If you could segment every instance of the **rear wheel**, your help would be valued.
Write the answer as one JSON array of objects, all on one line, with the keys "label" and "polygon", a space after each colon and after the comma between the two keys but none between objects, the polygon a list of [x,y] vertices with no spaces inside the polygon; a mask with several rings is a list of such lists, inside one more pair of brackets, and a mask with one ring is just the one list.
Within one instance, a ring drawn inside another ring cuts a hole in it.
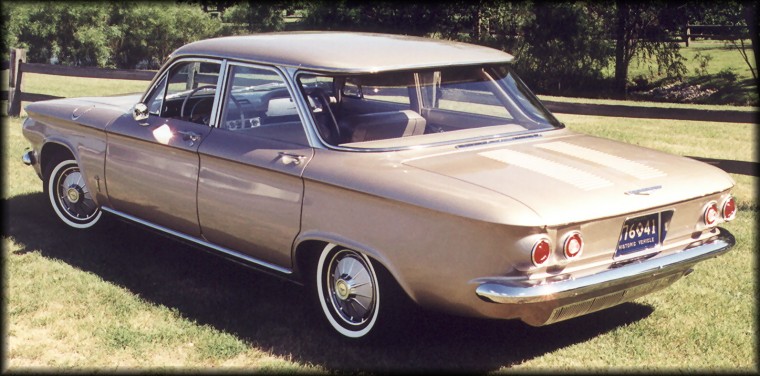
[{"label": "rear wheel", "polygon": [[371,261],[367,256],[356,251],[333,244],[328,244],[323,250],[318,260],[316,274],[316,290],[321,308],[328,322],[337,332],[346,337],[353,338],[362,338],[368,335],[375,327],[381,314],[386,314],[381,308],[380,281]]},{"label": "rear wheel", "polygon": [[74,228],[83,229],[93,227],[101,217],[102,213],[93,199],[92,194],[87,186],[83,175],[75,160],[71,159],[65,159],[50,164],[45,174],[44,187],[54,212],[64,223]]}]

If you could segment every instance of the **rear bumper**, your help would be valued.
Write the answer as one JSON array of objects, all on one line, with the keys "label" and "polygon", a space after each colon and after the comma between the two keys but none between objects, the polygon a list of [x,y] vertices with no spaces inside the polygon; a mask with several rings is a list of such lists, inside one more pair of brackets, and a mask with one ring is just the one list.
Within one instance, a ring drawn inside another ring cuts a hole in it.
[{"label": "rear bumper", "polygon": [[691,271],[691,267],[697,263],[724,254],[735,245],[735,236],[720,227],[718,236],[693,244],[682,251],[666,256],[653,258],[628,264],[589,276],[535,285],[530,285],[496,277],[479,279],[479,284],[475,291],[478,297],[487,302],[533,306],[536,309],[522,310],[533,313],[520,318],[531,325],[543,325],[600,310],[628,301],[668,286]]}]

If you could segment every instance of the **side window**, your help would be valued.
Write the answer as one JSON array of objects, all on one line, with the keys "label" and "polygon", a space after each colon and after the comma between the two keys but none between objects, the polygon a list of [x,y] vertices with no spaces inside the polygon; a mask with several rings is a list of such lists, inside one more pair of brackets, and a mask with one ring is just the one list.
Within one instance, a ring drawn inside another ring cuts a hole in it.
[{"label": "side window", "polygon": [[231,69],[227,81],[222,120],[219,127],[230,131],[239,132],[275,140],[308,145],[307,139],[294,101],[282,77],[272,70],[261,68],[233,65]]},{"label": "side window", "polygon": [[155,87],[153,92],[150,97],[146,101],[147,106],[148,104],[149,109],[149,113],[153,115],[160,115],[165,92],[165,89],[167,78],[165,75]]},{"label": "side window", "polygon": [[477,71],[464,69],[460,70],[455,69],[444,72],[428,72],[419,74],[422,81],[422,90],[426,107],[462,113],[482,115],[504,119],[512,119],[511,115],[504,106],[495,96],[487,81],[478,75]]},{"label": "side window", "polygon": [[149,102],[150,111],[163,117],[173,118],[209,125],[220,68],[220,64],[212,62],[189,61],[176,64],[170,70],[168,74],[157,87],[155,95]]},{"label": "side window", "polygon": [[346,79],[342,93],[348,97],[361,98],[368,100],[394,103],[410,105],[409,92],[409,87],[414,82],[406,82],[412,79],[412,75],[404,76],[400,74],[396,75],[387,74],[388,79],[384,81],[375,79],[369,79],[372,77],[364,77],[364,81],[361,77],[350,77]]}]

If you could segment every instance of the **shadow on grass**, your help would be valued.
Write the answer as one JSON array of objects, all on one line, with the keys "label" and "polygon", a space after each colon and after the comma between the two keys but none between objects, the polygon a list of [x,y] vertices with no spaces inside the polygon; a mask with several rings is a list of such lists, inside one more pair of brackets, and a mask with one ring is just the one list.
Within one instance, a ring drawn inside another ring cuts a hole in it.
[{"label": "shadow on grass", "polygon": [[78,269],[98,275],[104,280],[125,288],[149,302],[177,309],[183,316],[200,324],[207,324],[241,338],[253,346],[300,362],[320,365],[332,371],[404,371],[448,371],[486,372],[520,363],[570,345],[580,343],[621,326],[643,319],[654,311],[649,306],[627,303],[602,312],[545,327],[534,328],[514,320],[485,320],[455,317],[421,310],[404,314],[416,322],[405,332],[392,333],[384,344],[365,343],[357,344],[338,338],[325,328],[320,315],[311,308],[304,288],[280,279],[260,273],[138,227],[110,218],[98,230],[80,231],[67,228],[54,218],[42,193],[14,197],[5,201],[5,224],[3,232],[22,247],[17,253],[37,251],[46,257],[60,260]]}]

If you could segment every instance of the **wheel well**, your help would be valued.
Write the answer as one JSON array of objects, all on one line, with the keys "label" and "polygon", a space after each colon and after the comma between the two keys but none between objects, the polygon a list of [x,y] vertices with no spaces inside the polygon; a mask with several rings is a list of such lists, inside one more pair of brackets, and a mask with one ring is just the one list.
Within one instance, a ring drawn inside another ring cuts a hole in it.
[{"label": "wheel well", "polygon": [[74,158],[73,154],[67,147],[60,144],[54,143],[48,143],[43,146],[41,152],[40,165],[42,173],[44,174],[50,164],[59,161],[63,160],[67,158]]},{"label": "wheel well", "polygon": [[295,271],[299,276],[304,284],[307,284],[311,282],[309,277],[312,269],[315,265],[322,249],[328,244],[328,242],[315,240],[307,240],[298,245],[295,252]]},{"label": "wheel well", "polygon": [[[317,262],[322,250],[330,243],[326,241],[314,240],[307,240],[298,245],[295,252],[295,272],[301,280],[301,282],[307,285],[313,283],[311,276],[316,267]],[[409,297],[406,291],[400,285],[396,278],[385,265],[370,254],[364,252],[360,249],[356,249],[352,247],[345,247],[355,250],[368,256],[371,260],[378,274],[382,274],[387,278],[391,278],[397,290],[403,292],[405,296]]]}]

